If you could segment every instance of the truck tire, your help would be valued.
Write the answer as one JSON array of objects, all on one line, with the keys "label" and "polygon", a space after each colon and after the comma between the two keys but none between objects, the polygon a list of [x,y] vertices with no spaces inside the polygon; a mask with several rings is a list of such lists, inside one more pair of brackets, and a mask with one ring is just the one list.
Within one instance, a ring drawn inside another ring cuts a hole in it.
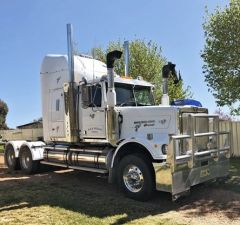
[{"label": "truck tire", "polygon": [[6,164],[8,168],[11,172],[19,169],[20,168],[19,163],[19,159],[15,157],[15,153],[12,145],[7,145],[7,147],[6,147],[4,156],[5,164]]},{"label": "truck tire", "polygon": [[39,160],[35,160],[35,162],[32,158],[32,155],[30,150],[27,148],[29,147],[25,147],[21,149],[19,155],[20,166],[22,171],[26,174],[32,174],[36,172],[38,170],[40,162]]},{"label": "truck tire", "polygon": [[123,158],[122,159],[119,163],[117,174],[117,179],[118,185],[123,193],[128,197],[139,201],[145,201],[149,200],[152,196],[154,191],[154,183],[153,176],[151,168],[151,164],[145,160],[144,160],[142,156],[137,154],[133,154],[135,155],[128,155]]}]

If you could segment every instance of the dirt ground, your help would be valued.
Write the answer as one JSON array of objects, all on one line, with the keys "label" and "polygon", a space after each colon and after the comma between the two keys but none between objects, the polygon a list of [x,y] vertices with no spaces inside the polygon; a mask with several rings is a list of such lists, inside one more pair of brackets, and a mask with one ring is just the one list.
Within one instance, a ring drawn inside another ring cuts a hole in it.
[{"label": "dirt ground", "polygon": [[4,168],[5,167],[4,163],[4,159],[3,154],[0,154],[0,168]]},{"label": "dirt ground", "polygon": [[[32,188],[39,183],[45,187],[44,185],[48,185],[50,191],[52,186],[66,190],[69,186],[69,191],[74,190],[73,195],[75,200],[80,202],[88,195],[88,202],[84,201],[84,208],[81,203],[76,208],[66,205],[63,207],[83,213],[89,216],[94,216],[100,218],[114,214],[122,214],[126,215],[123,220],[116,224],[119,224],[140,219],[142,224],[160,224],[156,221],[168,219],[173,224],[224,224],[240,224],[240,192],[230,191],[212,184],[199,185],[192,188],[189,196],[182,198],[173,203],[169,194],[161,192],[157,192],[153,200],[146,202],[136,202],[130,199],[126,199],[122,194],[118,192],[114,186],[107,183],[107,178],[94,174],[70,170],[48,169],[39,174],[28,176],[22,175],[20,171],[13,174],[8,173],[3,167],[3,159],[0,155],[0,190],[4,191],[14,186],[29,187],[30,184]],[[41,204],[48,204],[54,207],[60,203],[56,202],[52,203],[49,199],[50,195],[45,200],[41,200]],[[0,212],[9,206],[0,205]],[[91,207],[93,201],[96,208],[94,212]],[[39,204],[29,200],[34,207]],[[21,200],[16,200],[16,204],[20,204]],[[41,190],[37,190],[39,193]]]}]

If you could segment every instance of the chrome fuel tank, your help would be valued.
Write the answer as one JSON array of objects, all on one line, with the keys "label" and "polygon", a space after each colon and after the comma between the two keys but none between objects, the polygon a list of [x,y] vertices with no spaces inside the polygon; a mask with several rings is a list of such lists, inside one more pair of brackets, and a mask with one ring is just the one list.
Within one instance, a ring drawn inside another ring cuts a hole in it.
[{"label": "chrome fuel tank", "polygon": [[57,146],[53,147],[45,147],[44,154],[44,161],[47,162],[57,164],[60,166],[69,167],[87,167],[91,168],[104,169],[108,168],[109,162],[112,156],[112,151],[113,150],[104,148],[105,149],[83,149],[71,148],[60,146]]}]

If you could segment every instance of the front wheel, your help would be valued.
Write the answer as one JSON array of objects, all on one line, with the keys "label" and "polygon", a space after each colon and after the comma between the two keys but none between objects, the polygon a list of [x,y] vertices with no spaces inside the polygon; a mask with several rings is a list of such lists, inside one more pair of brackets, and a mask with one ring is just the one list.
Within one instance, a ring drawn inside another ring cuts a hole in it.
[{"label": "front wheel", "polygon": [[39,167],[39,163],[41,162],[37,161],[39,160],[35,161],[32,159],[32,155],[30,151],[27,147],[24,147],[20,152],[19,157],[21,169],[25,174],[31,174],[37,171]]},{"label": "front wheel", "polygon": [[143,156],[139,155],[135,154],[137,155],[128,155],[126,156],[120,161],[118,169],[118,177],[117,175],[118,184],[120,188],[126,195],[126,196],[136,200],[143,201],[149,200],[151,197],[153,193],[154,189],[154,183],[153,176],[151,168],[151,163],[148,163],[150,162],[144,160]]}]

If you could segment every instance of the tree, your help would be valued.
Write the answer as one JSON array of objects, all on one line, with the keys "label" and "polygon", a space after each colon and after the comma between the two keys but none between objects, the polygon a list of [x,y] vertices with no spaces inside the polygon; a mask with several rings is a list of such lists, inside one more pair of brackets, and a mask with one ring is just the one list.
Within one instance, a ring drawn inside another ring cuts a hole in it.
[{"label": "tree", "polygon": [[205,45],[202,53],[202,57],[204,61],[203,71],[205,75],[205,81],[206,81],[210,91],[211,91],[216,99],[217,106],[223,106],[225,105],[229,107],[232,115],[240,115],[240,51],[240,0],[231,0],[229,5],[223,9],[218,8],[212,13],[206,12],[206,18],[203,26],[205,33]]},{"label": "tree", "polygon": [[[135,78],[138,76],[142,76],[146,80],[154,84],[155,85],[156,100],[158,104],[160,101],[160,97],[162,94],[162,90],[161,86],[162,84],[162,80],[161,73],[163,65],[167,63],[167,60],[162,56],[162,52],[160,47],[156,43],[151,41],[147,42],[138,39],[129,43],[130,57],[129,65],[130,77]],[[185,90],[183,90],[183,82],[181,81],[175,86],[173,78],[171,78],[169,82],[169,90],[170,100],[183,98],[188,97],[190,93],[188,88]],[[113,50],[117,49],[123,51],[123,44],[120,40],[116,42],[110,42],[106,50],[101,49],[103,48],[96,48],[95,51],[96,58],[101,61],[106,62],[106,53]],[[118,75],[124,75],[124,57],[120,58],[122,59],[116,62],[115,70]]]},{"label": "tree", "polygon": [[216,109],[214,113],[219,115],[219,119],[223,121],[235,121],[236,119],[231,115],[230,115],[222,110],[223,109],[220,108]]},{"label": "tree", "polygon": [[0,130],[3,129],[8,129],[7,125],[6,124],[6,118],[8,111],[8,107],[6,103],[2,100],[0,98]]}]

